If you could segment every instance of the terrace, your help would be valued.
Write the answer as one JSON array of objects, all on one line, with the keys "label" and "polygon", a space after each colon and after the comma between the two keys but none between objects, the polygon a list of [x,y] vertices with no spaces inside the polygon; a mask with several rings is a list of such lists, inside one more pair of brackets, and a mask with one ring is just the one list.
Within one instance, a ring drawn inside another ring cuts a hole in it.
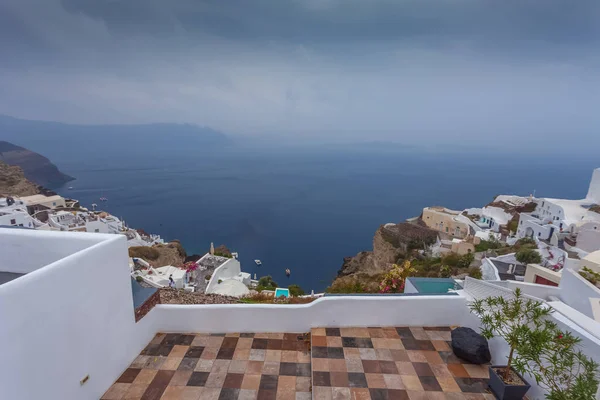
[{"label": "terrace", "polygon": [[[262,304],[219,304],[203,305],[157,304],[141,318],[136,318],[129,268],[126,236],[0,229],[2,252],[0,270],[24,275],[0,286],[0,341],[12,344],[3,348],[3,361],[0,365],[0,398],[29,399],[51,398],[70,399],[297,399],[491,399],[487,390],[485,368],[473,366],[456,359],[448,346],[450,327],[463,326],[478,329],[479,319],[469,311],[470,300],[494,295],[510,296],[514,287],[521,287],[528,296],[545,301],[556,310],[553,317],[561,326],[581,338],[586,354],[600,362],[600,325],[594,320],[589,298],[600,297],[598,291],[577,274],[565,269],[559,288],[509,281],[492,283],[466,278],[462,289],[453,294],[388,296],[326,296],[307,304],[290,305]],[[508,346],[498,338],[489,341],[492,363],[505,363]],[[529,393],[530,398],[543,398],[543,391],[534,384]]]}]

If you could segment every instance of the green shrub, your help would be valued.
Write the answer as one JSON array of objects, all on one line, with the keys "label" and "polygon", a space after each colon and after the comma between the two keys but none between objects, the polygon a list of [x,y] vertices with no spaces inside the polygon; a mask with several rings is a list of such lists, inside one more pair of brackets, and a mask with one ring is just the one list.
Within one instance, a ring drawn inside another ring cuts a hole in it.
[{"label": "green shrub", "polygon": [[138,276],[140,275],[136,276],[136,278],[135,278],[138,283],[141,282],[143,282],[143,280],[142,276]]},{"label": "green shrub", "polygon": [[587,280],[594,285],[597,285],[598,282],[600,282],[600,273],[598,273],[584,266],[579,272],[579,274]]},{"label": "green shrub", "polygon": [[212,276],[211,274],[207,274],[205,277],[205,280],[209,281],[210,280]]},{"label": "green shrub", "polygon": [[221,284],[223,281],[220,279],[218,279],[218,284]]},{"label": "green shrub", "polygon": [[441,266],[439,276],[442,278],[450,278],[452,274],[452,271],[450,267],[446,265],[442,265],[444,266]]},{"label": "green shrub", "polygon": [[478,267],[470,267],[467,273],[469,277],[476,279],[482,279],[482,273],[480,268]]},{"label": "green shrub", "polygon": [[257,291],[268,290],[275,290],[278,286],[276,282],[274,281],[270,275],[266,276],[264,276],[259,279],[257,286]]},{"label": "green shrub", "polygon": [[462,257],[455,253],[450,253],[448,254],[442,258],[442,263],[449,266],[454,267],[459,267],[460,262]]},{"label": "green shrub", "polygon": [[520,262],[524,264],[539,264],[541,261],[541,255],[535,250],[527,248],[523,248],[516,253],[515,258]]},{"label": "green shrub", "polygon": [[160,252],[156,249],[152,247],[142,246],[136,246],[128,248],[129,257],[133,257],[140,258],[147,260],[153,261],[157,260],[160,256]]},{"label": "green shrub", "polygon": [[358,293],[363,293],[368,292],[363,284],[362,284],[357,280],[355,279],[349,282],[345,281],[346,282],[335,282],[329,287],[325,290],[328,293],[347,294]]},{"label": "green shrub", "polygon": [[294,285],[289,285],[288,288],[289,291],[292,296],[301,296],[305,294],[304,290],[298,285],[292,284]]},{"label": "green shrub", "polygon": [[469,268],[470,264],[474,261],[474,256],[472,253],[468,253],[461,256],[460,255],[459,261],[457,266],[460,268]]}]

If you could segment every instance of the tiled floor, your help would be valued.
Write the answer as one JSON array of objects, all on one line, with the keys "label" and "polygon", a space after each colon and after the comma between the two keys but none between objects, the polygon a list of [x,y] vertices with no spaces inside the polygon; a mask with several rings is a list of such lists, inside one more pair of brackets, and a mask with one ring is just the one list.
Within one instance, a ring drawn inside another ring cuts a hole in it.
[{"label": "tiled floor", "polygon": [[158,334],[103,396],[104,400],[142,399],[147,400],[252,400],[311,400],[311,379],[310,352],[302,334],[282,333],[261,334],[224,334],[220,335],[192,334]]},{"label": "tiled floor", "polygon": [[468,364],[454,356],[450,347],[451,329],[446,327],[426,328],[389,327],[385,328],[320,328],[312,330],[312,348],[313,392],[315,400],[339,400],[343,399],[360,400],[446,400],[473,400],[496,399],[487,390],[488,366]]}]

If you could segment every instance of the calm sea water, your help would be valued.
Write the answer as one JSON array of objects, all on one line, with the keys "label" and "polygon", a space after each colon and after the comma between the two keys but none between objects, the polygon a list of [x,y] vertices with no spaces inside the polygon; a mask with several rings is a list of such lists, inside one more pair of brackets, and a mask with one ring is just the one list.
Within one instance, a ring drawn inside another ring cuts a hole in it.
[{"label": "calm sea water", "polygon": [[[78,179],[67,184],[75,189],[59,188],[58,193],[79,199],[84,207],[96,203],[117,216],[125,219],[129,225],[162,235],[167,240],[180,239],[189,254],[206,252],[211,242],[227,245],[231,250],[239,252],[243,270],[259,276],[270,274],[282,286],[299,283],[306,291],[322,291],[335,276],[345,257],[370,249],[374,232],[380,224],[399,221],[419,214],[424,206],[441,205],[458,209],[484,205],[501,192],[527,195],[535,190],[538,196],[575,198],[585,197],[592,170],[600,160],[584,159],[571,160],[543,156],[516,156],[477,154],[437,154],[412,152],[332,150],[238,150],[209,152],[190,150],[189,154],[162,154],[158,148],[154,154],[111,156],[110,148],[48,155],[61,169]],[[263,267],[256,267],[253,259],[262,259]],[[286,267],[292,270],[291,278],[284,277]],[[103,195],[110,200],[105,203],[98,201]]]}]

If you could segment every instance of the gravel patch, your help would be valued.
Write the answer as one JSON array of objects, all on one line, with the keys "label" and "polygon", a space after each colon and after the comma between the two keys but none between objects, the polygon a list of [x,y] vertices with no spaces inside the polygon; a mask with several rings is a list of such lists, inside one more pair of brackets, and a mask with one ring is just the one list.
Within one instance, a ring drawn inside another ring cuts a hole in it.
[{"label": "gravel patch", "polygon": [[239,303],[239,298],[214,294],[194,293],[186,292],[180,289],[165,288],[160,290],[160,303],[163,304],[230,304]]}]

